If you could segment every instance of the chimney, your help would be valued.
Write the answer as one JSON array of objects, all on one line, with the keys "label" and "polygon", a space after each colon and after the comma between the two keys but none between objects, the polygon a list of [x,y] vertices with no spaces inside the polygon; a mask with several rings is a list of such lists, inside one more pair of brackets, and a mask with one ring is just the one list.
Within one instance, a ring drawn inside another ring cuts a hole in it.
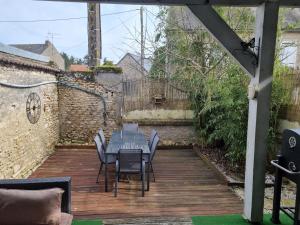
[{"label": "chimney", "polygon": [[45,43],[46,46],[50,46],[51,44],[52,43],[48,40],[46,40]]}]

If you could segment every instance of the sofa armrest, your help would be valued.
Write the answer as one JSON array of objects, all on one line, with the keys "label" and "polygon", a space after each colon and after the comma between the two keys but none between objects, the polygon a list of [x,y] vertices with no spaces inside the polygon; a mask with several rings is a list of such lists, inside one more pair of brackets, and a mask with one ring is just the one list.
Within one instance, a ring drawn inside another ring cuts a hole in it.
[{"label": "sofa armrest", "polygon": [[54,188],[60,188],[64,190],[64,192],[62,196],[62,203],[61,207],[62,211],[63,212],[71,214],[71,177],[59,177],[57,178],[44,178],[22,179],[14,179],[0,180],[0,188],[9,189],[15,189],[32,190],[36,190]]}]

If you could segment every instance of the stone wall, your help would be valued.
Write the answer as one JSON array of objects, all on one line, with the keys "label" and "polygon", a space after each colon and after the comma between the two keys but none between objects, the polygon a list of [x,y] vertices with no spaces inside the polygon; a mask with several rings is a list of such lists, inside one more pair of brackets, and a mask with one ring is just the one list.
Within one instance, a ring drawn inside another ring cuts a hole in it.
[{"label": "stone wall", "polygon": [[[117,127],[116,121],[118,120],[119,113],[120,99],[114,90],[110,90],[97,83],[92,80],[84,79],[80,77],[76,73],[76,77],[71,73],[69,74],[60,75],[59,80],[67,85],[80,88],[80,90],[63,85],[59,85],[59,106],[60,128],[60,141],[65,144],[72,143],[78,143],[82,144],[89,143],[93,143],[93,139],[99,129],[101,127],[109,138],[113,130]],[[104,100],[106,105],[106,112],[104,109]],[[96,95],[102,95],[104,99],[99,96]]]},{"label": "stone wall", "polygon": [[196,133],[193,126],[191,125],[187,126],[181,125],[182,126],[168,125],[151,125],[145,126],[141,125],[138,130],[142,131],[149,139],[152,129],[155,129],[158,133],[160,140],[159,146],[187,146],[197,142],[197,138]]},{"label": "stone wall", "polygon": [[[1,96],[0,106],[0,179],[7,178],[16,178],[27,177],[32,171],[37,166],[54,151],[54,147],[58,142],[59,138],[58,103],[57,84],[48,84],[42,86],[31,88],[22,89],[5,87],[0,85],[0,98]],[[46,66],[42,69],[37,66],[28,67],[27,64],[17,65],[13,63],[4,63],[0,61],[0,81],[5,83],[20,84],[33,84],[48,81],[56,81],[56,77],[50,69],[45,70]],[[30,123],[27,117],[26,110],[26,102],[30,93],[37,92],[41,101],[41,112],[39,120],[34,124]]]},{"label": "stone wall", "polygon": [[121,92],[122,90],[122,74],[110,72],[96,72],[95,77],[95,81],[100,84],[105,86],[105,87],[109,88],[118,92]]}]

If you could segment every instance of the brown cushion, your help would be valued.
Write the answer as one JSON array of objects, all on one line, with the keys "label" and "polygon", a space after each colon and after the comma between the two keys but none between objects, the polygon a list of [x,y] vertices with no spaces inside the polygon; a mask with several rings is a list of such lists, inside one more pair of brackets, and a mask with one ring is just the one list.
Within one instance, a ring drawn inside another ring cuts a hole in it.
[{"label": "brown cushion", "polygon": [[65,213],[61,213],[61,224],[59,225],[70,225],[72,224],[73,216],[69,214]]},{"label": "brown cushion", "polygon": [[0,189],[0,224],[11,225],[60,225],[61,219],[61,200],[64,190],[57,188],[52,189],[38,190],[26,190],[4,189]]}]

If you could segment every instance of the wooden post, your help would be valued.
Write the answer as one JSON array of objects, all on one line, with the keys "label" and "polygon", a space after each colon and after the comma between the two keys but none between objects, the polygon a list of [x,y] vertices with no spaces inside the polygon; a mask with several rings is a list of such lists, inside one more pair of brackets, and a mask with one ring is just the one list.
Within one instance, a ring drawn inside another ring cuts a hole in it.
[{"label": "wooden post", "polygon": [[272,78],[274,63],[278,17],[279,5],[278,1],[270,1],[262,4],[257,8],[256,17],[256,33],[255,40],[256,50],[258,54],[258,63],[254,78],[251,79],[251,86],[257,90],[257,96],[249,100],[249,112],[248,123],[247,144],[245,184],[244,217],[253,223],[257,223],[262,222],[263,217],[264,201],[265,177],[265,171],[267,151],[267,139],[269,126],[270,104],[271,100]]},{"label": "wooden post", "polygon": [[144,53],[145,48],[144,31],[144,18],[143,20],[144,14],[143,16],[144,12],[144,9],[142,5],[140,8],[140,15],[141,31],[141,54],[140,58],[141,56],[140,64],[141,64],[140,66],[142,77],[144,77],[144,65],[145,51]]},{"label": "wooden post", "polygon": [[102,49],[101,36],[101,25],[100,4],[98,3],[89,3],[88,6],[88,47],[89,61],[88,63],[90,67],[94,67],[101,64],[101,53]]}]

